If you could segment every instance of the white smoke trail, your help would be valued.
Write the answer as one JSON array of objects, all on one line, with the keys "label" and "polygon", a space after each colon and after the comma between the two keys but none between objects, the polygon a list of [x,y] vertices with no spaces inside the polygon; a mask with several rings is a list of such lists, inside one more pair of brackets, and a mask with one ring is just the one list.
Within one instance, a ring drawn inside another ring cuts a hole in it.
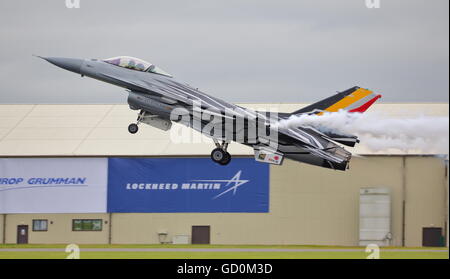
[{"label": "white smoke trail", "polygon": [[311,126],[316,128],[321,131],[351,135],[355,135],[359,137],[362,144],[373,151],[386,151],[390,149],[395,149],[407,152],[418,152],[432,154],[448,154],[449,148],[449,117],[420,115],[403,117],[397,116],[391,116],[379,113],[372,112],[360,113],[350,113],[342,110],[334,113],[325,113],[319,116],[315,115],[301,115],[291,116],[289,119],[280,121],[280,127],[286,127]]}]

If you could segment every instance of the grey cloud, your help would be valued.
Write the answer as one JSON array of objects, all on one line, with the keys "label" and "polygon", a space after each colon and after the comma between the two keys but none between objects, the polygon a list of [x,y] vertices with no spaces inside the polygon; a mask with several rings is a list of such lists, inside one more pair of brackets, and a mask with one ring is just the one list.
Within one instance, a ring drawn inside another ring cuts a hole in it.
[{"label": "grey cloud", "polygon": [[121,55],[136,56],[156,64],[177,77],[211,94],[233,102],[311,102],[355,85],[366,87],[383,94],[383,102],[448,102],[448,49],[449,45],[448,26],[448,0],[381,0],[381,9],[366,9],[364,0],[250,1],[129,1],[81,0],[81,9],[66,9],[63,0],[41,1],[0,1],[0,36],[2,40],[0,47],[0,103],[124,103],[126,98],[124,90],[94,80],[84,79],[32,57],[33,53],[41,55],[92,58],[103,58]]}]

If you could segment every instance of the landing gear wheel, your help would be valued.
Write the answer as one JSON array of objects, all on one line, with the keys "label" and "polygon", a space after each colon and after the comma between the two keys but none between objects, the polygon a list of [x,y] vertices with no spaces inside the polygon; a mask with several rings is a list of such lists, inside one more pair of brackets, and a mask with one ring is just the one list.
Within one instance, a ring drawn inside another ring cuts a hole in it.
[{"label": "landing gear wheel", "polygon": [[219,163],[226,157],[226,153],[223,149],[219,148],[215,148],[211,153],[211,158],[214,162]]},{"label": "landing gear wheel", "polygon": [[129,133],[133,134],[137,133],[138,129],[138,125],[134,123],[133,123],[129,125],[128,128]]},{"label": "landing gear wheel", "polygon": [[221,165],[228,165],[230,163],[231,159],[231,155],[227,152],[226,151],[225,156],[219,163]]},{"label": "landing gear wheel", "polygon": [[215,162],[221,165],[228,165],[231,160],[231,155],[227,152],[220,148],[215,148],[211,153],[211,159]]}]

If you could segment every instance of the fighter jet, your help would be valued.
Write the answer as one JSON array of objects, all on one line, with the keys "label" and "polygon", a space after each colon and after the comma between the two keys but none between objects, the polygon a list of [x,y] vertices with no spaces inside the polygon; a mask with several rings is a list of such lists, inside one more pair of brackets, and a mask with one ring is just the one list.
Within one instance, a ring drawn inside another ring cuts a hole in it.
[{"label": "fighter jet", "polygon": [[121,56],[105,59],[80,59],[56,57],[39,57],[63,69],[127,89],[129,107],[133,110],[139,110],[137,120],[128,126],[129,133],[134,134],[138,131],[138,125],[142,123],[167,131],[171,128],[173,122],[182,124],[192,128],[211,138],[216,146],[211,153],[211,159],[222,166],[231,162],[231,156],[227,149],[230,142],[235,141],[253,148],[256,161],[278,165],[282,164],[284,158],[336,170],[347,170],[352,153],[343,148],[340,144],[352,147],[359,142],[357,136],[340,134],[311,126],[298,126],[294,127],[279,125],[280,121],[285,120],[293,116],[307,115],[315,115],[342,110],[362,113],[381,97],[369,90],[356,86],[291,113],[279,113],[275,114],[265,111],[258,111],[232,104],[216,97],[209,95],[186,83],[178,80],[165,71],[153,64],[137,58],[126,56]]}]

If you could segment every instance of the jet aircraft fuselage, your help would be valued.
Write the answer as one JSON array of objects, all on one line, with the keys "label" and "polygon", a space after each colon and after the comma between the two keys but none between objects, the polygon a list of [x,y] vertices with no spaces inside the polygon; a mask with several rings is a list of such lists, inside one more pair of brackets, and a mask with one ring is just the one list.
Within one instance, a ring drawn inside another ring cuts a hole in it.
[{"label": "jet aircraft fuselage", "polygon": [[213,139],[216,147],[211,153],[212,161],[226,166],[232,158],[227,149],[230,142],[235,141],[253,147],[256,161],[280,165],[284,157],[306,163],[339,170],[346,170],[352,154],[338,144],[353,146],[359,141],[356,136],[325,132],[310,126],[293,127],[280,125],[280,121],[303,114],[320,114],[337,111],[342,109],[351,112],[363,112],[380,97],[371,91],[356,86],[292,113],[278,113],[258,111],[236,105],[207,94],[188,84],[177,80],[165,71],[152,64],[140,59],[126,56],[121,56],[102,60],[47,57],[40,57],[55,65],[73,72],[127,89],[128,93],[128,103],[131,109],[139,111],[137,122],[129,125],[128,131],[133,134],[138,131],[138,124],[144,123],[163,130],[169,130],[175,121],[190,127]]}]

